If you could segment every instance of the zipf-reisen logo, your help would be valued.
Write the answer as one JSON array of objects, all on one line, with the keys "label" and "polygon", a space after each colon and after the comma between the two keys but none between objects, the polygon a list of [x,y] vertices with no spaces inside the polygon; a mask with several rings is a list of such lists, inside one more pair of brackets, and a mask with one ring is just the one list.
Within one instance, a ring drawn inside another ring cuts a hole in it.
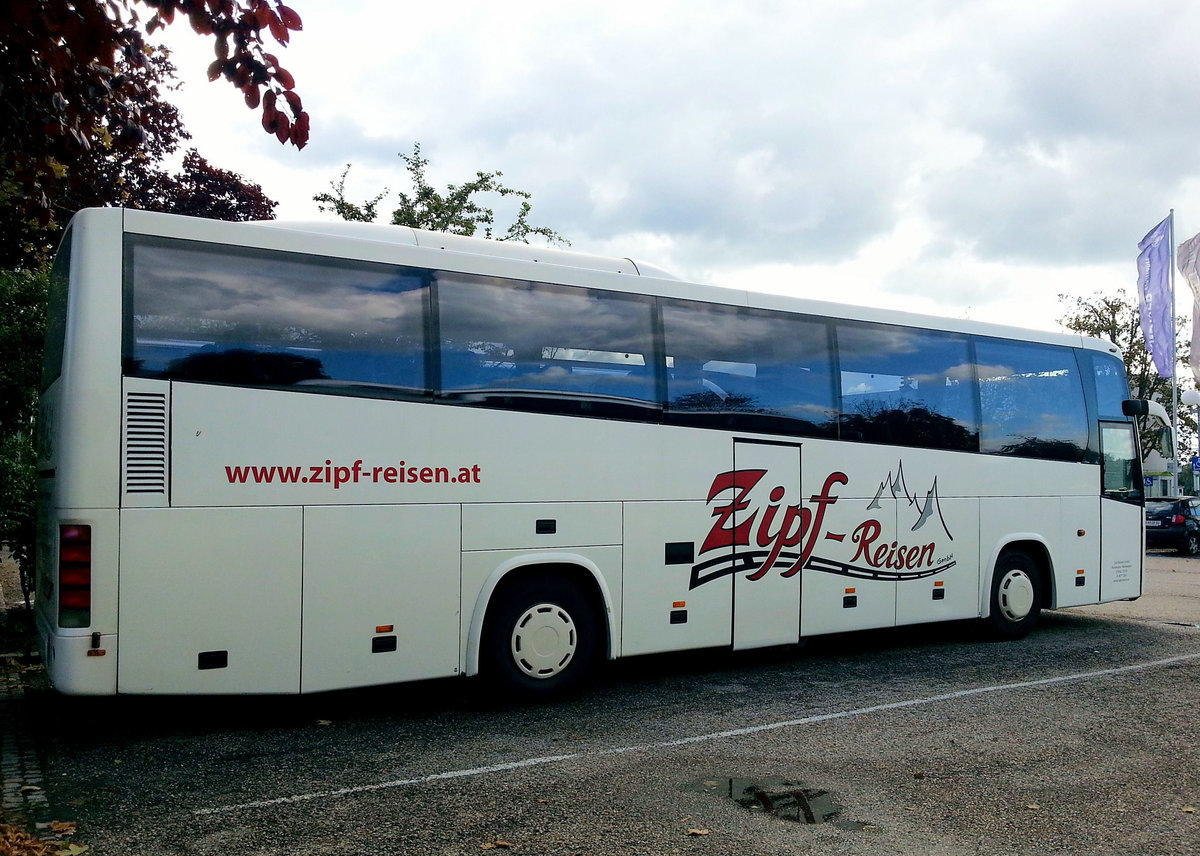
[{"label": "zipf-reisen logo", "polygon": [[[787,490],[778,484],[769,491],[766,504],[753,500],[763,492],[757,489],[769,471],[764,469],[733,470],[716,475],[706,498],[715,521],[701,547],[698,555],[716,554],[691,567],[690,590],[730,574],[745,573],[747,582],[760,580],[775,568],[784,579],[808,570],[866,579],[901,581],[933,576],[955,566],[956,560],[945,544],[939,549],[939,535],[953,542],[940,507],[936,477],[923,497],[911,493],[905,484],[902,463],[882,481],[867,511],[882,510],[881,502],[887,495],[911,509],[917,516],[906,537],[890,541],[882,536],[885,526],[874,516],[867,516],[845,532],[827,531],[828,510],[838,502],[837,490],[850,482],[845,473],[832,471],[826,478],[820,492],[811,496],[804,505],[781,505]],[[817,555],[818,544],[824,540],[851,546],[849,562]],[[942,532],[914,534],[936,519]]]}]

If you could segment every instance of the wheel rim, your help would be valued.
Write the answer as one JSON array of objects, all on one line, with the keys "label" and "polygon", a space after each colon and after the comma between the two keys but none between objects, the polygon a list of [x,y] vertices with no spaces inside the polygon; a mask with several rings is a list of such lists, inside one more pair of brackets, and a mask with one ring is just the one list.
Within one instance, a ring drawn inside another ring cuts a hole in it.
[{"label": "wheel rim", "polygon": [[566,670],[574,656],[578,645],[578,636],[575,624],[569,613],[557,604],[543,603],[532,606],[522,614],[516,623],[511,638],[511,653],[517,668],[530,678],[543,679],[552,678]]},{"label": "wheel rim", "polygon": [[1031,612],[1035,599],[1035,593],[1032,580],[1024,570],[1014,569],[1006,572],[1001,581],[999,589],[999,605],[1002,615],[1011,622],[1019,622],[1026,618]]}]

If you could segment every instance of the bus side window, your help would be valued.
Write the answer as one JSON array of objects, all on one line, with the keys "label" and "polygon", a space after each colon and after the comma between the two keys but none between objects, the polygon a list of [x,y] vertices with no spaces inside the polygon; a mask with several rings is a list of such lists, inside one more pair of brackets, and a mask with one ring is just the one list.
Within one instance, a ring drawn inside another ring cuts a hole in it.
[{"label": "bus side window", "polygon": [[645,418],[659,407],[651,357],[654,351],[652,298],[591,289],[443,272],[437,275],[442,358],[441,394],[453,400],[508,408]]},{"label": "bus side window", "polygon": [[756,309],[677,300],[661,301],[667,355],[671,363],[667,380],[667,417],[670,422],[717,428],[832,437],[837,427],[828,326],[821,320]]},{"label": "bus side window", "polygon": [[966,337],[890,325],[844,322],[836,326],[841,385],[841,437],[845,439],[974,452],[978,447],[978,420],[975,404],[973,367],[969,355],[969,344]]},{"label": "bus side window", "polygon": [[1088,429],[1082,382],[1073,350],[1062,347],[979,338],[976,343],[982,417],[981,451],[986,453],[1071,461],[1081,461],[1088,443]]}]

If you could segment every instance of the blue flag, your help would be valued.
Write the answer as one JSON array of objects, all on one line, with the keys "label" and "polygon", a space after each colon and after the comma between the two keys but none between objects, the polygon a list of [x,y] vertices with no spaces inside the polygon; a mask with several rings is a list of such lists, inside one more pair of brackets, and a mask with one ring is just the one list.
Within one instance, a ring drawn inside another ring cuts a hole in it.
[{"label": "blue flag", "polygon": [[1140,252],[1137,259],[1139,303],[1141,323],[1147,349],[1153,360],[1157,373],[1164,378],[1173,377],[1175,368],[1173,310],[1171,303],[1170,272],[1171,256],[1170,215],[1151,230],[1138,244]]}]

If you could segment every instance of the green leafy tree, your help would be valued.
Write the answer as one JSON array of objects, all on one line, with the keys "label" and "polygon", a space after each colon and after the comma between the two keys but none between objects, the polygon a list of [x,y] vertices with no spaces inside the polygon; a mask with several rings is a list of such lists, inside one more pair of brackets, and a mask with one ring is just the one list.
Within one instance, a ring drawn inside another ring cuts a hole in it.
[{"label": "green leafy tree", "polygon": [[[398,192],[399,204],[390,217],[392,224],[475,237],[481,229],[483,238],[529,243],[531,237],[542,237],[548,244],[570,245],[568,241],[549,227],[532,225],[529,220],[532,204],[531,193],[513,188],[501,182],[502,172],[477,172],[475,178],[460,185],[450,184],[442,194],[428,182],[425,169],[430,161],[422,156],[419,142],[411,155],[400,154],[412,185],[411,192]],[[345,196],[345,181],[352,165],[348,164],[337,180],[331,182],[332,193],[320,193],[313,197],[320,211],[331,211],[346,221],[375,222],[378,218],[378,205],[390,192],[385,188],[381,193],[360,203],[351,202]],[[480,194],[492,194],[501,199],[511,198],[519,203],[515,220],[502,232],[497,233],[494,209],[478,200]]]},{"label": "green leafy tree", "polygon": [[36,460],[34,444],[35,419],[45,325],[48,279],[45,274],[26,271],[0,271],[0,543],[8,546],[21,568],[22,588],[27,599],[31,586],[35,537],[36,497]]},{"label": "green leafy tree", "polygon": [[[1162,404],[1169,414],[1173,411],[1171,380],[1159,376],[1143,340],[1138,303],[1126,291],[1115,295],[1095,294],[1089,297],[1059,295],[1059,300],[1068,306],[1066,314],[1058,320],[1064,327],[1075,332],[1108,340],[1117,346],[1122,352],[1132,396],[1139,399],[1153,400]],[[1140,417],[1138,421],[1143,457],[1154,451],[1164,454],[1169,453],[1163,432],[1152,417]],[[1196,415],[1188,408],[1180,407],[1178,418],[1181,436],[1180,448],[1189,448],[1197,429]],[[1176,366],[1190,363],[1189,338],[1181,333],[1188,319],[1181,317],[1176,319]],[[1181,392],[1187,381],[1180,377]]]}]

